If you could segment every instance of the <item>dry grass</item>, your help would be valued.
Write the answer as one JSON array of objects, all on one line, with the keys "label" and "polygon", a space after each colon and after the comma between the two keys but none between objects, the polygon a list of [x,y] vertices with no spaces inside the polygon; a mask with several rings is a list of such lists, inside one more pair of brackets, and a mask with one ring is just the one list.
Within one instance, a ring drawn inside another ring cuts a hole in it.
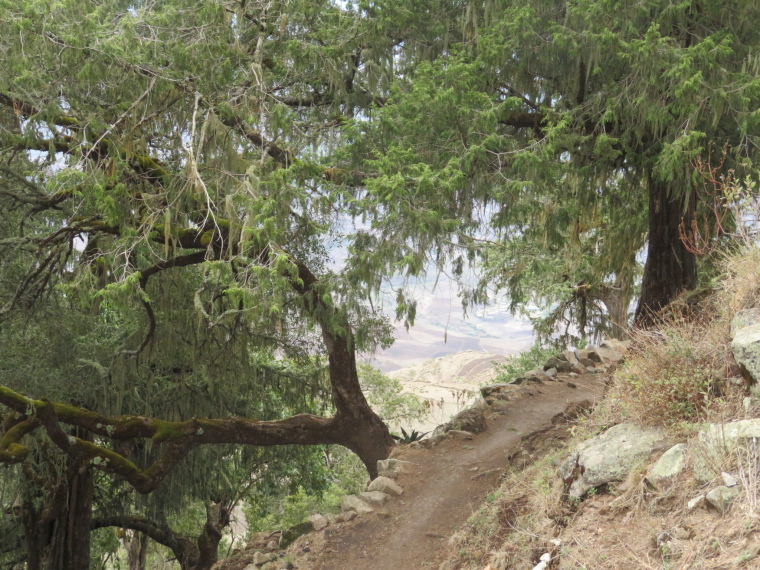
[{"label": "dry grass", "polygon": [[747,389],[731,367],[730,322],[740,309],[760,307],[760,247],[725,257],[724,276],[720,286],[697,306],[690,302],[677,303],[662,319],[656,332],[632,331],[633,349],[615,375],[605,399],[573,428],[576,437],[562,450],[532,451],[539,460],[509,472],[499,490],[451,540],[456,556],[450,560],[450,568],[481,570],[489,563],[493,569],[531,568],[545,551],[552,553],[554,568],[595,570],[758,567],[760,544],[760,450],[757,442],[720,459],[719,471],[735,473],[745,491],[726,515],[703,508],[687,510],[688,501],[709,489],[698,488],[688,470],[666,489],[656,489],[646,480],[647,465],[631,473],[627,481],[611,485],[607,491],[576,502],[562,500],[562,485],[557,468],[579,441],[588,439],[611,426],[626,421],[665,428],[686,440],[707,422],[716,423],[757,416],[758,406],[746,412],[741,405]]}]

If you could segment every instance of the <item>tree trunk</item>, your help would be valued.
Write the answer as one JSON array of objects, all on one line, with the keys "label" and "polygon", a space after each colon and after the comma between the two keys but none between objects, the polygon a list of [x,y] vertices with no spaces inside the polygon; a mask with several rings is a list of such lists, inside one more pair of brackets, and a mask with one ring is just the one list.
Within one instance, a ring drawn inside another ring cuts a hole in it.
[{"label": "tree trunk", "polygon": [[337,338],[323,331],[329,355],[329,372],[336,412],[335,417],[338,443],[353,451],[362,461],[367,469],[371,479],[377,478],[377,461],[388,457],[395,443],[386,425],[370,407],[361,389],[359,382],[354,349],[351,340],[341,336]]},{"label": "tree trunk", "polygon": [[124,544],[127,555],[129,570],[145,570],[147,562],[147,555],[148,537],[143,533],[135,531],[130,531],[124,540]]},{"label": "tree trunk", "polygon": [[684,219],[689,224],[694,215],[696,198],[693,191],[677,196],[671,195],[665,182],[655,179],[650,172],[648,176],[649,194],[648,237],[648,253],[643,276],[642,289],[634,319],[634,326],[647,327],[654,323],[657,312],[674,299],[682,291],[695,288],[697,281],[696,255],[686,248],[680,237],[679,226]]},{"label": "tree trunk", "polygon": [[223,530],[229,525],[230,521],[231,507],[222,506],[221,504],[215,503],[207,507],[207,520],[197,542],[198,548],[198,557],[191,568],[191,570],[211,570],[218,558],[218,547],[222,537]]},{"label": "tree trunk", "polygon": [[84,467],[72,476],[62,493],[55,493],[52,501],[60,503],[44,505],[42,510],[35,508],[32,501],[26,501],[23,515],[27,550],[27,570],[78,570],[90,568],[90,528],[94,487],[92,475],[88,467]]}]

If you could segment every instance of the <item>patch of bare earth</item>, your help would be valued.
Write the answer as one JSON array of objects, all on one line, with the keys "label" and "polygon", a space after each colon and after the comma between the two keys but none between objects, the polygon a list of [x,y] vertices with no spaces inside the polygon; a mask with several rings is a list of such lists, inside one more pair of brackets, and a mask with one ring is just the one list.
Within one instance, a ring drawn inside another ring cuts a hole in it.
[{"label": "patch of bare earth", "polygon": [[573,379],[571,384],[562,380],[531,386],[523,391],[523,397],[502,407],[499,412],[490,414],[486,431],[469,440],[447,439],[433,449],[399,447],[393,456],[411,463],[397,480],[405,492],[374,513],[300,537],[288,550],[288,556],[298,569],[329,570],[370,568],[378,570],[438,568],[442,561],[450,556],[449,537],[489,500],[510,460],[519,462],[519,456],[529,454],[530,442],[563,440],[567,430],[551,422],[553,418],[578,402],[593,401],[600,397],[604,388],[604,377],[596,375],[586,375]]}]

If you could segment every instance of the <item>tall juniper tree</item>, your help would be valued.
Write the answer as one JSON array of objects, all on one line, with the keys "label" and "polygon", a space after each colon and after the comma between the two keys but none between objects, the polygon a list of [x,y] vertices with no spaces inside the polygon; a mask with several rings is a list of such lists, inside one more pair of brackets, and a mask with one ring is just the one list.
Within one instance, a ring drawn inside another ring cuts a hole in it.
[{"label": "tall juniper tree", "polygon": [[[182,485],[218,471],[218,462],[242,456],[233,447],[338,444],[355,451],[372,475],[393,444],[388,429],[368,405],[358,383],[355,352],[389,340],[387,320],[365,305],[366,287],[355,267],[348,280],[324,248],[343,239],[339,232],[345,186],[361,183],[366,173],[335,168],[328,156],[344,123],[384,97],[396,42],[353,8],[328,2],[69,2],[1,2],[0,201],[2,231],[0,313],[7,356],[0,367],[4,413],[0,458],[30,483],[21,503],[29,568],[84,568],[89,562],[88,533],[105,519],[91,520],[95,472],[145,495],[176,475]],[[261,469],[277,465],[274,456],[257,451],[242,462],[262,485]],[[127,516],[105,522],[149,532]],[[299,474],[279,473],[294,482],[310,471],[307,453]]]},{"label": "tall juniper tree", "polygon": [[[337,443],[357,452],[371,473],[393,440],[359,390],[355,352],[387,339],[390,329],[367,301],[390,273],[419,274],[432,261],[460,276],[470,260],[483,264],[486,278],[464,296],[466,302],[484,301],[489,286],[506,287],[516,304],[540,298],[557,305],[556,317],[588,321],[598,302],[622,325],[637,274],[636,252],[649,240],[637,321],[696,283],[696,261],[679,239],[695,208],[691,161],[712,144],[731,148],[727,169],[754,155],[759,105],[757,4],[748,0],[671,2],[490,0],[474,3],[411,0],[344,2],[294,0],[123,2],[0,0],[0,318],[8,359],[2,360],[0,402],[5,407],[0,458],[37,485],[26,503],[29,568],[79,568],[86,564],[93,472],[146,494],[201,456],[204,445],[268,446]],[[398,316],[414,318],[414,303],[399,291]],[[335,243],[347,248],[344,267],[326,250]]]},{"label": "tall juniper tree", "polygon": [[658,309],[697,284],[697,260],[681,238],[688,234],[698,206],[693,161],[699,156],[719,156],[724,145],[730,150],[722,169],[743,169],[756,154],[760,97],[757,53],[760,31],[755,24],[760,8],[750,1],[637,2],[589,0],[515,1],[468,3],[462,11],[462,39],[452,37],[433,63],[419,65],[398,87],[352,150],[363,160],[369,160],[376,176],[367,182],[364,207],[375,215],[376,234],[358,242],[386,257],[397,250],[399,264],[413,269],[430,258],[454,260],[451,269],[458,271],[475,256],[487,270],[480,286],[468,291],[465,301],[485,301],[488,288],[506,288],[513,305],[537,303],[551,307],[549,333],[564,321],[581,327],[595,319],[623,327],[640,271],[636,253],[648,244],[635,322],[644,326]]}]

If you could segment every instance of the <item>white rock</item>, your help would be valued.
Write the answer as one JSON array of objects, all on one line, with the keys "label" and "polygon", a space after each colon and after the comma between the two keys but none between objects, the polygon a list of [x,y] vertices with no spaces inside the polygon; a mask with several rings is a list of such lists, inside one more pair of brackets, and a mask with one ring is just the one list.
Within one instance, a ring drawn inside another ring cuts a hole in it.
[{"label": "white rock", "polygon": [[700,495],[690,500],[687,504],[687,509],[692,510],[705,504],[705,495]]},{"label": "white rock", "polygon": [[722,471],[721,475],[724,482],[725,486],[730,487],[732,487],[738,485],[738,481],[735,477],[728,473]]},{"label": "white rock", "polygon": [[544,553],[540,558],[540,563],[533,567],[533,570],[545,570],[548,566],[551,561],[551,555],[548,553]]}]

